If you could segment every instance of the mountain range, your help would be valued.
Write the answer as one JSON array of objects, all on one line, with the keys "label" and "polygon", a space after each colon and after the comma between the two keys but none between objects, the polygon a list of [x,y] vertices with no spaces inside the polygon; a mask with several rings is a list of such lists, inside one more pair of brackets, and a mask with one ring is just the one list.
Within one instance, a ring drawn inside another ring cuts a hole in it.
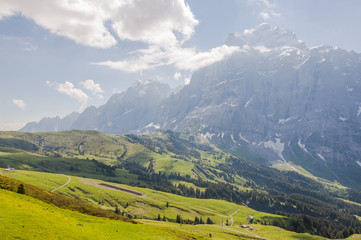
[{"label": "mountain range", "polygon": [[323,46],[308,48],[305,43],[297,39],[295,33],[266,24],[262,24],[241,34],[230,34],[224,43],[230,46],[238,46],[240,51],[227,59],[199,70],[193,74],[190,83],[179,90],[173,91],[166,84],[148,81],[138,81],[124,92],[113,95],[106,104],[97,108],[93,106],[86,109],[81,113],[73,113],[63,118],[45,118],[37,123],[29,123],[19,131],[29,132],[48,131],[58,131],[74,129],[90,129],[112,134],[152,132],[158,129],[180,131],[193,135],[201,136],[222,149],[240,157],[259,163],[296,171],[305,170],[315,176],[339,182],[345,185],[359,188],[361,164],[361,54],[344,50],[337,47]]}]

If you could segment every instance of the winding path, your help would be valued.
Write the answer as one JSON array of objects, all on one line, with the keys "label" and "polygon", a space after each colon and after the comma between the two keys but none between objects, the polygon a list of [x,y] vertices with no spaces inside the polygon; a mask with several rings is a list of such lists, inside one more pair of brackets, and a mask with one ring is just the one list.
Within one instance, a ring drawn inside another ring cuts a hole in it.
[{"label": "winding path", "polygon": [[233,219],[233,215],[237,213],[240,209],[238,209],[233,213],[229,215],[229,216],[231,220],[231,225],[229,226],[233,226],[234,220]]},{"label": "winding path", "polygon": [[70,183],[71,179],[71,177],[63,174],[59,174],[57,175],[62,175],[68,177],[68,181],[63,185],[52,190],[50,191],[52,192],[56,191]]}]

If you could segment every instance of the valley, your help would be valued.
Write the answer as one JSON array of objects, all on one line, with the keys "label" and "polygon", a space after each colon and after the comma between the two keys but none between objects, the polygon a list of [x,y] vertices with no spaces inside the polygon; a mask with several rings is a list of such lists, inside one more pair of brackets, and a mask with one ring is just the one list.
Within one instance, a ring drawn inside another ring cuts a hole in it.
[{"label": "valley", "polygon": [[208,1],[186,0],[1,0],[0,7],[0,194],[0,240],[48,240],[59,239],[90,240],[137,239],[164,240],[228,239],[233,240],[294,240],[361,239],[361,29],[356,23],[361,21],[361,0],[295,1],[265,0]]},{"label": "valley", "polygon": [[[186,229],[191,233],[216,236],[221,232],[233,232],[238,236],[274,239],[290,239],[300,237],[306,239],[319,238],[308,234],[320,235],[335,234],[333,238],[341,236],[351,225],[355,234],[361,224],[353,215],[361,216],[361,209],[358,198],[359,192],[313,176],[306,172],[275,169],[253,163],[226,153],[207,142],[202,136],[168,131],[159,131],[146,135],[109,135],[94,131],[75,131],[54,133],[34,133],[0,132],[0,166],[10,166],[16,170],[3,173],[4,175],[44,189],[80,200],[102,209],[107,210],[146,224],[158,227],[164,226],[176,230]],[[284,238],[272,238],[272,232],[280,230]],[[322,225],[328,225],[334,228],[330,231],[321,232]],[[252,226],[252,230],[240,228],[241,224]],[[247,219],[250,215],[254,218],[252,223]],[[181,218],[184,224],[177,223]],[[198,224],[208,222],[212,224]],[[337,209],[343,209],[342,213]]]},{"label": "valley", "polygon": [[[72,181],[65,188],[59,189],[59,193],[71,196],[97,205],[105,209],[114,210],[114,205],[118,206],[123,210],[135,217],[136,222],[144,223],[140,226],[126,229],[134,224],[127,226],[123,223],[112,222],[107,226],[106,220],[96,219],[85,216],[79,216],[75,213],[67,214],[64,220],[68,222],[68,227],[61,230],[71,229],[73,231],[80,227],[82,231],[88,231],[88,228],[94,228],[96,223],[97,228],[87,233],[98,234],[100,239],[106,236],[111,237],[116,237],[120,239],[131,239],[135,237],[127,231],[149,231],[150,236],[136,235],[144,239],[158,239],[156,230],[160,228],[159,233],[170,239],[189,239],[193,237],[197,239],[208,238],[210,233],[213,239],[272,239],[272,234],[279,239],[322,239],[322,238],[305,234],[297,234],[274,227],[248,223],[247,216],[253,215],[256,224],[259,219],[279,216],[267,214],[239,205],[220,200],[201,200],[193,199],[142,188],[138,188],[122,185],[115,185],[145,194],[148,197],[142,197],[126,192],[100,188],[84,183],[84,179],[77,177],[72,177]],[[35,185],[41,186],[45,189],[51,189],[54,184],[61,184],[66,181],[66,176],[61,179],[56,174],[17,170],[5,175]],[[42,221],[48,221],[49,226],[58,218],[65,213],[61,210],[31,199],[21,196],[20,206],[31,210],[29,218],[34,217],[38,214],[46,214],[44,209],[57,213],[56,215],[52,214]],[[175,223],[176,215],[181,215],[184,220],[192,219],[196,216],[204,218],[211,217],[215,224],[193,225]],[[5,202],[3,208],[14,209],[9,203],[19,196],[1,191],[2,197],[6,197],[9,202]],[[58,235],[59,239],[66,237],[75,238],[81,233],[77,231],[70,237],[65,233]],[[234,226],[227,226],[226,222],[230,222],[230,213],[233,213]],[[36,233],[28,232],[28,239],[41,235],[41,232]],[[253,230],[246,230],[238,226],[244,224],[252,226]],[[166,216],[166,222],[157,221],[157,215]],[[13,214],[24,215],[16,207]],[[36,204],[42,206],[43,213],[39,213]],[[13,215],[4,210],[3,215],[7,217]],[[166,233],[170,231],[165,229],[170,229],[175,232],[174,236]],[[103,234],[99,234],[99,229],[107,229]],[[5,234],[15,234],[10,231],[1,232]],[[224,222],[224,227],[222,227],[222,218]],[[51,233],[46,227],[45,231]],[[27,224],[18,222],[17,224]],[[91,234],[88,239],[92,239]],[[167,208],[166,203],[170,204]],[[40,221],[39,225],[44,224]]]}]

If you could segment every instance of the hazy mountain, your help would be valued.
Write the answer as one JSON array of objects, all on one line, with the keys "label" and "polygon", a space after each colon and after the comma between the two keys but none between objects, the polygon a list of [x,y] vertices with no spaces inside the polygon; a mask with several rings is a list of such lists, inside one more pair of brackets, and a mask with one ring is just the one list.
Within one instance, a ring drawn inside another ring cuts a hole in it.
[{"label": "hazy mountain", "polygon": [[224,61],[200,70],[193,75],[191,82],[180,91],[170,96],[162,106],[165,110],[160,116],[159,124],[165,129],[181,130],[193,126],[198,126],[202,134],[220,147],[236,154],[258,162],[277,163],[290,167],[289,162],[299,165],[316,175],[349,183],[358,184],[361,180],[361,133],[360,129],[361,117],[361,55],[354,52],[349,52],[335,47],[323,46],[307,48],[303,42],[297,40],[293,32],[264,24],[242,34],[230,34],[225,43],[241,47],[242,52]]},{"label": "hazy mountain", "polygon": [[72,129],[87,129],[98,130],[105,133],[124,133],[136,130],[149,124],[154,118],[161,102],[163,100],[168,97],[171,91],[168,85],[149,81],[138,81],[130,87],[124,92],[113,95],[106,104],[98,108],[93,106],[86,109],[85,110],[72,125]]},{"label": "hazy mountain", "polygon": [[[298,40],[292,31],[280,29],[267,24],[262,24],[254,29],[246,31],[242,34],[230,34],[226,41],[226,45],[239,46],[241,51],[226,60],[201,69],[193,74],[190,84],[171,94],[169,87],[159,83],[143,83],[139,82],[124,92],[113,96],[106,104],[98,108],[90,107],[79,116],[69,129],[95,129],[107,133],[118,133],[151,131],[158,128],[178,131],[191,129],[216,144],[221,148],[254,161],[269,164],[279,164],[289,168],[298,165],[315,175],[353,185],[358,184],[361,180],[361,115],[361,55],[334,47],[324,46],[309,48],[303,42]],[[37,130],[33,123],[32,130]]]},{"label": "hazy mountain", "polygon": [[42,119],[38,122],[30,122],[28,123],[22,128],[18,131],[27,132],[45,132],[60,131],[69,130],[76,119],[79,117],[80,113],[76,112],[74,112],[61,119],[59,116],[51,118],[52,117],[46,117]]}]

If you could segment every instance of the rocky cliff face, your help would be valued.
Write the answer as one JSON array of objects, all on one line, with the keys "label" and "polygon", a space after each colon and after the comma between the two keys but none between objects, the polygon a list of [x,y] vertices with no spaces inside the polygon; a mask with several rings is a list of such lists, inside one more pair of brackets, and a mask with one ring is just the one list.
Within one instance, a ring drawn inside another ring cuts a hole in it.
[{"label": "rocky cliff face", "polygon": [[335,47],[323,46],[307,48],[304,42],[298,40],[293,32],[268,25],[263,24],[253,29],[247,30],[242,34],[230,34],[226,41],[228,45],[241,47],[242,51],[224,61],[199,70],[193,74],[190,84],[171,94],[167,86],[157,83],[137,84],[123,93],[114,95],[105,105],[99,108],[92,107],[85,110],[71,126],[77,129],[94,129],[107,133],[118,133],[152,131],[159,128],[180,131],[190,129],[199,129],[198,133],[225,150],[254,161],[266,164],[278,164],[288,168],[300,166],[315,175],[355,186],[361,182],[361,100],[361,54],[346,51]]},{"label": "rocky cliff face", "polygon": [[227,60],[202,69],[193,75],[191,82],[180,91],[170,96],[162,106],[164,110],[159,121],[162,128],[176,130],[186,129],[191,126],[197,126],[201,129],[201,134],[219,146],[236,154],[258,162],[284,165],[293,168],[292,164],[301,166],[316,175],[344,182],[352,182],[357,185],[361,180],[361,130],[361,55],[333,47],[324,46],[307,48],[303,42],[297,40],[293,32],[281,30],[266,23],[242,34],[231,34],[226,41],[227,44],[241,47],[243,51]]},{"label": "rocky cliff face", "polygon": [[106,104],[96,109],[95,107],[91,107],[85,110],[73,124],[71,128],[78,129],[91,129],[100,131],[106,133],[123,133],[135,131],[140,128],[146,126],[154,120],[157,111],[161,102],[168,97],[171,91],[168,85],[155,82],[138,81],[124,92],[112,96]]}]

